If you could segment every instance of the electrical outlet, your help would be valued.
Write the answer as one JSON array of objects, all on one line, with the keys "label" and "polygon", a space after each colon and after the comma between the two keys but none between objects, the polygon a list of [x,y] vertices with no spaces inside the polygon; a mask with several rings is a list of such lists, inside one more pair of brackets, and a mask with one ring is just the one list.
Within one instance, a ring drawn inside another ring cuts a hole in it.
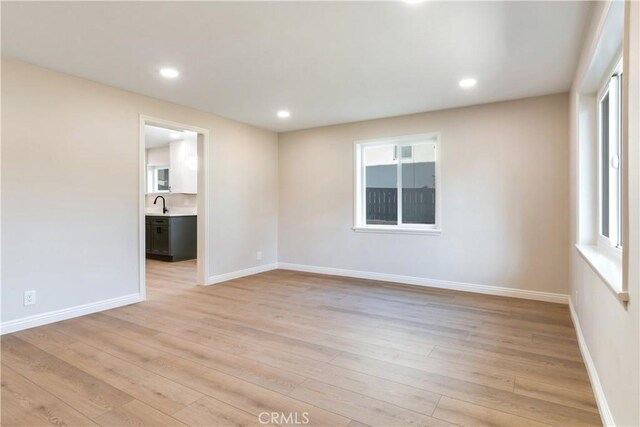
[{"label": "electrical outlet", "polygon": [[36,304],[36,291],[34,290],[24,291],[24,304],[25,306],[32,305]]},{"label": "electrical outlet", "polygon": [[262,253],[261,251],[257,251],[256,254],[256,258],[257,260],[261,260],[262,258]]}]

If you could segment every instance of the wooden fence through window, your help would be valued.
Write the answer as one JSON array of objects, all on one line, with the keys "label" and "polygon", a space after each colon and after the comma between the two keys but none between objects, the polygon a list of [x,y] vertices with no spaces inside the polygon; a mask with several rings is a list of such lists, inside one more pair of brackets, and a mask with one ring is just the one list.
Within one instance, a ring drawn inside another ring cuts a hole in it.
[{"label": "wooden fence through window", "polygon": [[[403,223],[426,224],[435,224],[435,188],[403,188],[402,193],[403,202],[402,206],[403,218]],[[393,188],[366,188],[366,224],[397,224],[397,189]]]}]

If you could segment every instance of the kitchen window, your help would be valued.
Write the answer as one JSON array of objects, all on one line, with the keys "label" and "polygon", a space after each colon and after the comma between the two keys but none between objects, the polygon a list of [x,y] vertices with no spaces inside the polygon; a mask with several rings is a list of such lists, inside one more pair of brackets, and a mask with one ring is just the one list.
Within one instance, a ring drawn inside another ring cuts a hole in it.
[{"label": "kitchen window", "polygon": [[147,193],[160,193],[169,192],[171,189],[169,182],[169,167],[165,165],[160,166],[148,166],[147,171]]},{"label": "kitchen window", "polygon": [[426,134],[377,140],[361,141],[355,143],[356,174],[354,231],[362,232],[408,233],[417,234],[440,234],[441,221],[440,214],[440,140],[438,134]]}]

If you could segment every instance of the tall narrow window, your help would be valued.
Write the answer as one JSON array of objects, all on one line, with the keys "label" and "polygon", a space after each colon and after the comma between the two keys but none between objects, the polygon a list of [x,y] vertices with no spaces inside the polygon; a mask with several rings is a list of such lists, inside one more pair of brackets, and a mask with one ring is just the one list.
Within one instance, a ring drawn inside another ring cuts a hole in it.
[{"label": "tall narrow window", "polygon": [[437,135],[431,134],[361,142],[356,143],[356,209],[355,227],[356,231],[379,231],[420,232],[430,233],[438,232],[440,224],[438,198],[439,194],[438,181],[438,150],[439,140]]},{"label": "tall narrow window", "polygon": [[622,139],[621,112],[622,104],[621,100],[622,88],[622,61],[620,61],[613,74],[605,83],[599,99],[599,226],[600,240],[608,246],[622,248],[622,148],[621,143]]}]

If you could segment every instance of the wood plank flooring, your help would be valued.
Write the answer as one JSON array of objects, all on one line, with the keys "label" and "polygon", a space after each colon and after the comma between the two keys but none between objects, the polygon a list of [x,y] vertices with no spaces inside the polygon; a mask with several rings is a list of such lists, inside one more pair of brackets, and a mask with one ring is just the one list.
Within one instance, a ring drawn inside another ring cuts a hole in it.
[{"label": "wood plank flooring", "polygon": [[207,426],[292,425],[337,426],[479,426],[602,425],[566,306],[554,304],[278,270],[207,287],[196,286],[195,262],[167,263],[150,260],[147,264],[148,301],[141,303],[8,335],[2,336],[2,425]]}]

